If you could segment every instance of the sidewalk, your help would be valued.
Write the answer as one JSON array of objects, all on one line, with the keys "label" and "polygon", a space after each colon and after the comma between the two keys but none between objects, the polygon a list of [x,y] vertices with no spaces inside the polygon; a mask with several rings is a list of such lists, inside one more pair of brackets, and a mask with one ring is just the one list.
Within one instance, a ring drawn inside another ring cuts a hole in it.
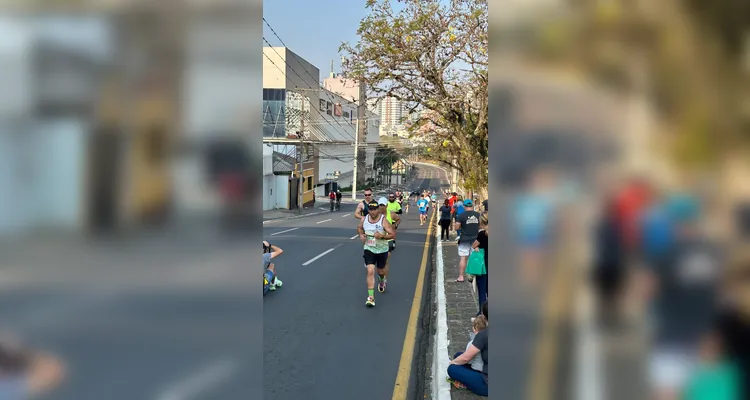
[{"label": "sidewalk", "polygon": [[436,237],[435,272],[436,288],[435,299],[437,308],[436,333],[432,354],[433,360],[430,364],[432,396],[434,400],[466,400],[485,399],[479,396],[467,390],[457,390],[446,382],[448,365],[455,353],[464,351],[472,333],[471,318],[475,317],[478,311],[477,297],[472,284],[454,282],[458,274],[457,267],[459,259],[457,251],[457,245],[452,234],[452,241],[442,242]]}]

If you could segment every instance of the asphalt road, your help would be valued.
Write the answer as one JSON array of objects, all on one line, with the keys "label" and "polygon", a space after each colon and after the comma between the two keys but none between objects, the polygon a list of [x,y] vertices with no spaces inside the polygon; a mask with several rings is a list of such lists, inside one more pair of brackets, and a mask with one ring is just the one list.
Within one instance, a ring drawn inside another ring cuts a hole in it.
[{"label": "asphalt road", "polygon": [[93,243],[75,238],[58,238],[59,241],[2,243],[0,269],[0,332],[19,336],[34,348],[44,349],[60,355],[67,366],[67,378],[61,387],[46,398],[64,400],[122,400],[145,399],[163,400],[226,399],[244,400],[261,386],[260,367],[261,350],[257,344],[262,340],[260,294],[247,290],[249,253],[246,243],[230,240],[214,231],[197,229],[183,235],[161,235]]},{"label": "asphalt road", "polygon": [[[412,204],[410,212],[402,214],[403,221],[398,231],[397,247],[392,256],[388,290],[385,294],[376,293],[377,307],[370,309],[365,307],[367,292],[362,243],[355,237],[357,220],[351,215],[356,205],[342,205],[342,211],[281,222],[264,227],[264,238],[285,251],[276,263],[279,276],[285,286],[264,296],[264,398],[277,400],[294,399],[390,399],[393,393],[426,238],[427,226],[420,226],[417,208]],[[444,173],[437,168],[420,166],[419,173],[409,188],[438,190],[448,182]]]}]

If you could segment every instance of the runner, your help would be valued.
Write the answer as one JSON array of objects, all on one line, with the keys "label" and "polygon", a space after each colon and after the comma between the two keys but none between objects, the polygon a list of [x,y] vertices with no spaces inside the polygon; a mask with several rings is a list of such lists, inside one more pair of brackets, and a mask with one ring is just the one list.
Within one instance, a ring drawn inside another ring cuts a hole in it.
[{"label": "runner", "polygon": [[364,246],[364,258],[367,271],[367,278],[368,296],[365,305],[368,307],[375,307],[374,290],[374,269],[378,268],[379,281],[384,281],[384,270],[387,264],[389,249],[388,244],[388,240],[395,237],[395,231],[387,220],[385,215],[381,215],[378,202],[370,202],[368,205],[368,215],[362,219],[358,226],[358,232]]},{"label": "runner", "polygon": [[[393,226],[394,231],[398,229],[401,219],[399,215],[401,212],[400,206],[395,200],[395,195],[391,194],[388,199],[384,198],[379,199],[378,203],[380,207],[380,212],[385,215],[387,220]],[[382,274],[383,278],[378,285],[378,291],[382,293],[386,291],[390,263],[389,263],[391,254],[395,249],[396,246],[395,239],[391,239],[388,241],[389,249],[388,260]]]},{"label": "runner", "polygon": [[358,205],[354,213],[354,217],[360,221],[362,221],[368,214],[368,204],[372,202],[372,188],[366,188],[363,193],[364,193],[364,200],[360,203]]},{"label": "runner", "polygon": [[[394,216],[393,218],[389,217],[389,221],[393,225],[395,220],[394,229],[398,229],[398,225],[400,224],[400,216],[403,212],[400,204],[396,201],[397,195],[394,193],[390,193],[388,200],[387,208],[390,214]],[[394,251],[392,250],[395,249],[395,240],[392,240],[390,244],[390,251]]]},{"label": "runner", "polygon": [[277,287],[281,287],[283,283],[281,280],[276,277],[275,264],[270,261],[282,254],[283,250],[277,246],[271,245],[268,241],[263,241],[263,254],[264,274],[264,278],[269,284],[268,290],[275,291]]},{"label": "runner", "polygon": [[420,225],[424,225],[426,221],[429,202],[426,198],[426,195],[423,195],[422,197],[417,203],[420,213]]}]

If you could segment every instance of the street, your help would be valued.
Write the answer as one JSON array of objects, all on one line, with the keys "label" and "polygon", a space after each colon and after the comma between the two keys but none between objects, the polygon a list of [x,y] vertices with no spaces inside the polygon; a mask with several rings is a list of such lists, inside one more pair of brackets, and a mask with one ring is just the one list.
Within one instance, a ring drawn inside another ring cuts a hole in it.
[{"label": "street", "polygon": [[[427,226],[420,226],[417,208],[413,203],[410,212],[402,214],[403,221],[398,231],[396,250],[392,254],[388,290],[385,294],[376,293],[377,307],[368,310],[364,304],[367,294],[362,244],[356,235],[357,222],[351,214],[357,205],[342,205],[342,211],[285,221],[264,228],[264,239],[285,250],[276,263],[279,276],[285,285],[275,292],[269,292],[264,298],[264,398],[281,399],[349,399],[362,398],[387,399],[392,397],[398,373],[418,275],[423,258]],[[447,181],[444,172],[434,167],[420,166],[419,174],[409,188],[439,190]]]},{"label": "street", "polygon": [[3,260],[0,274],[3,287],[0,299],[1,332],[21,337],[32,347],[52,352],[61,357],[67,367],[67,376],[61,387],[46,398],[59,400],[206,399],[245,399],[262,384],[258,369],[261,352],[257,344],[261,341],[260,308],[252,309],[261,296],[247,289],[249,251],[245,242],[229,239],[209,229],[196,227],[183,235],[174,234],[95,243],[79,238],[62,238],[56,243],[48,242],[27,246],[3,243]]}]

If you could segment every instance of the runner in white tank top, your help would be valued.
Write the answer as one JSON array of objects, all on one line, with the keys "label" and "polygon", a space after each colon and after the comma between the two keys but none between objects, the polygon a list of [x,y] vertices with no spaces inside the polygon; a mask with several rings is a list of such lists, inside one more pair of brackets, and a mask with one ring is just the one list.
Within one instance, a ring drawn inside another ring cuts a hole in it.
[{"label": "runner in white tank top", "polygon": [[366,306],[371,307],[375,307],[374,294],[375,280],[374,275],[375,269],[378,268],[378,274],[382,279],[388,258],[388,240],[395,237],[395,231],[385,216],[380,213],[378,202],[370,202],[368,205],[368,215],[362,219],[358,227],[358,232],[364,246],[364,258],[367,274],[368,296],[366,302]]}]

